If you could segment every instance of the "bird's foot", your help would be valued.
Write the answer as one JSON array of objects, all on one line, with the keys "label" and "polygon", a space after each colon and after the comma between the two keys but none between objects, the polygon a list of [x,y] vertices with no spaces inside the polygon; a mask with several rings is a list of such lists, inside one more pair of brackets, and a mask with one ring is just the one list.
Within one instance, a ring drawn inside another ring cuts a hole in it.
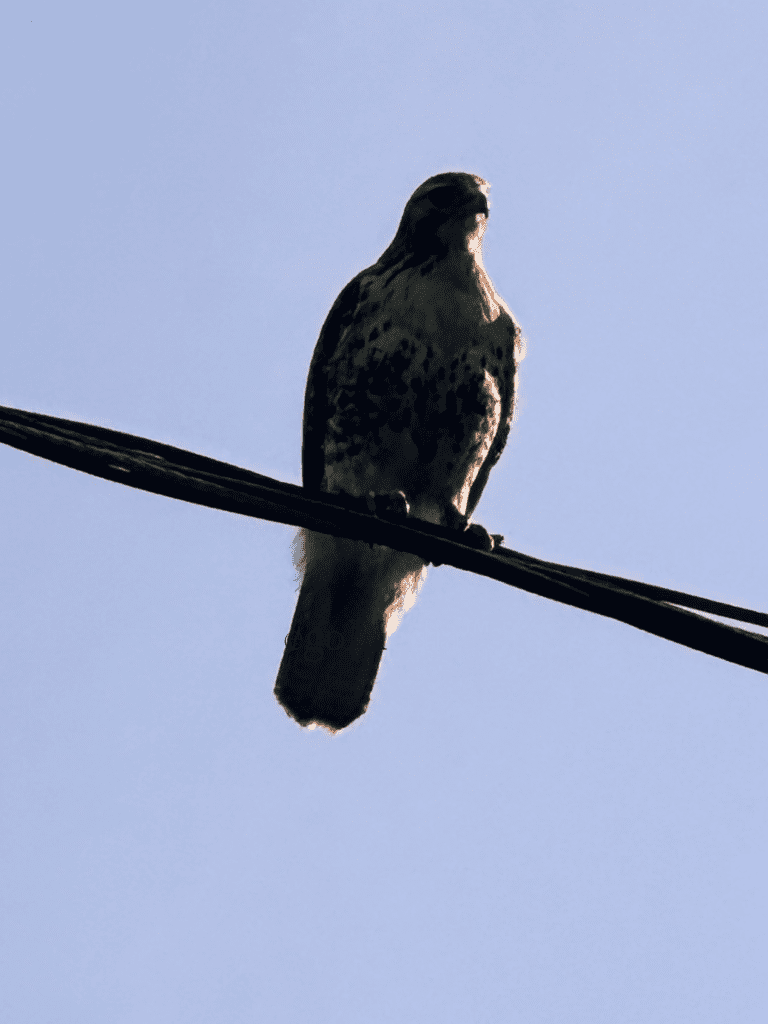
[{"label": "bird's foot", "polygon": [[489,552],[503,546],[504,540],[504,536],[500,534],[489,534],[485,528],[478,524],[473,524],[468,527],[468,533],[473,535],[475,539],[471,542],[483,550]]},{"label": "bird's foot", "polygon": [[495,546],[495,537],[489,533],[484,527],[478,524],[470,524],[466,529],[462,539],[471,546],[486,552],[492,552]]},{"label": "bird's foot", "polygon": [[404,492],[398,490],[382,494],[378,494],[372,491],[365,497],[367,510],[373,514],[383,518],[400,518],[407,517],[410,513],[410,506]]}]

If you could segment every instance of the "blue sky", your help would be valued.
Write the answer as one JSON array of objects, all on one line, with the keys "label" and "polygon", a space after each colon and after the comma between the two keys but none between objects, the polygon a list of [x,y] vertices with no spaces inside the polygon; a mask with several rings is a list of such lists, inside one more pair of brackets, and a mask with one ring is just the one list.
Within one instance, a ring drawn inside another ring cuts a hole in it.
[{"label": "blue sky", "polygon": [[[424,1022],[763,1024],[768,1013],[767,679],[631,629],[446,567],[432,570],[418,602],[390,643],[368,715],[340,736],[298,730],[270,695],[296,596],[288,529],[133,491],[0,447],[0,917],[0,1016],[15,1023]],[[126,430],[299,482],[303,383],[319,327],[339,289],[389,244],[408,194],[428,175],[450,169],[479,173],[493,184],[485,266],[528,335],[518,424],[475,517],[520,551],[766,609],[766,403],[766,11],[759,3],[297,3],[73,3],[20,3],[5,18],[0,51],[3,138],[1,403]]]}]

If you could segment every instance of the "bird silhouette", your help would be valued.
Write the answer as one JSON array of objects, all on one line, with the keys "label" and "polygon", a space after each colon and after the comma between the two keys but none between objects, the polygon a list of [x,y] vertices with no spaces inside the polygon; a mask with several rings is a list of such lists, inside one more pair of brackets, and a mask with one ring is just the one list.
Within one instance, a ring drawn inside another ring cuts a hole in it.
[{"label": "bird silhouette", "polygon": [[[339,294],[324,323],[309,368],[303,419],[302,474],[306,490],[351,495],[380,514],[410,516],[464,531],[511,431],[515,401],[516,367],[523,355],[522,331],[483,268],[481,245],[489,214],[487,181],[468,173],[436,174],[419,186],[408,201],[394,239],[375,264],[359,273]],[[274,690],[279,703],[300,724],[342,730],[366,711],[386,643],[413,602],[427,574],[421,558],[383,546],[301,530],[296,538],[294,558],[302,583]],[[493,543],[481,526],[474,529]]]}]

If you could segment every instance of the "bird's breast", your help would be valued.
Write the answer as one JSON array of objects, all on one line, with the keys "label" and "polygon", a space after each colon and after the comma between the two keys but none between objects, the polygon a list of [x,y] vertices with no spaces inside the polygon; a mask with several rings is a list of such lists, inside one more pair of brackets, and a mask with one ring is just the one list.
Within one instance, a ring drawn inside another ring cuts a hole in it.
[{"label": "bird's breast", "polygon": [[465,508],[468,491],[502,421],[502,394],[512,395],[515,364],[516,325],[500,306],[486,275],[455,273],[456,268],[416,267],[389,277],[374,272],[362,278],[358,306],[326,368],[328,406],[331,411],[324,445],[326,489],[364,493],[370,490],[402,489],[412,501],[417,495],[434,504],[438,495]]},{"label": "bird's breast", "polygon": [[471,260],[471,268],[461,271],[451,264],[431,263],[392,275],[373,273],[362,279],[358,307],[352,322],[345,331],[340,349],[354,349],[357,366],[366,361],[373,347],[384,355],[394,354],[405,337],[430,345],[438,357],[449,362],[459,354],[474,349],[487,350],[489,357],[500,346],[505,349],[510,336],[509,326],[487,275],[475,262]]}]

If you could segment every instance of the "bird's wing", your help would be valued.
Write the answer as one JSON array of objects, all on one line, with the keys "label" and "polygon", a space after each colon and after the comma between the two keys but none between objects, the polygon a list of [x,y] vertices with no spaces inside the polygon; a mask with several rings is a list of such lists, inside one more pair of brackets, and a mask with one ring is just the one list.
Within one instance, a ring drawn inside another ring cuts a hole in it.
[{"label": "bird's wing", "polygon": [[486,457],[470,490],[466,512],[467,517],[471,516],[478,503],[486,485],[491,471],[500,458],[508,439],[513,421],[515,405],[517,352],[520,345],[521,331],[516,321],[505,311],[501,313],[509,334],[509,358],[512,363],[512,371],[507,379],[503,374],[497,382],[501,396],[499,426]]},{"label": "bird's wing", "polygon": [[328,421],[332,413],[328,400],[328,369],[346,327],[353,323],[359,304],[360,285],[362,278],[370,271],[366,269],[354,277],[345,287],[335,301],[322,327],[310,364],[305,395],[303,423],[302,456],[302,481],[305,488],[320,491],[325,469],[324,445]]}]

